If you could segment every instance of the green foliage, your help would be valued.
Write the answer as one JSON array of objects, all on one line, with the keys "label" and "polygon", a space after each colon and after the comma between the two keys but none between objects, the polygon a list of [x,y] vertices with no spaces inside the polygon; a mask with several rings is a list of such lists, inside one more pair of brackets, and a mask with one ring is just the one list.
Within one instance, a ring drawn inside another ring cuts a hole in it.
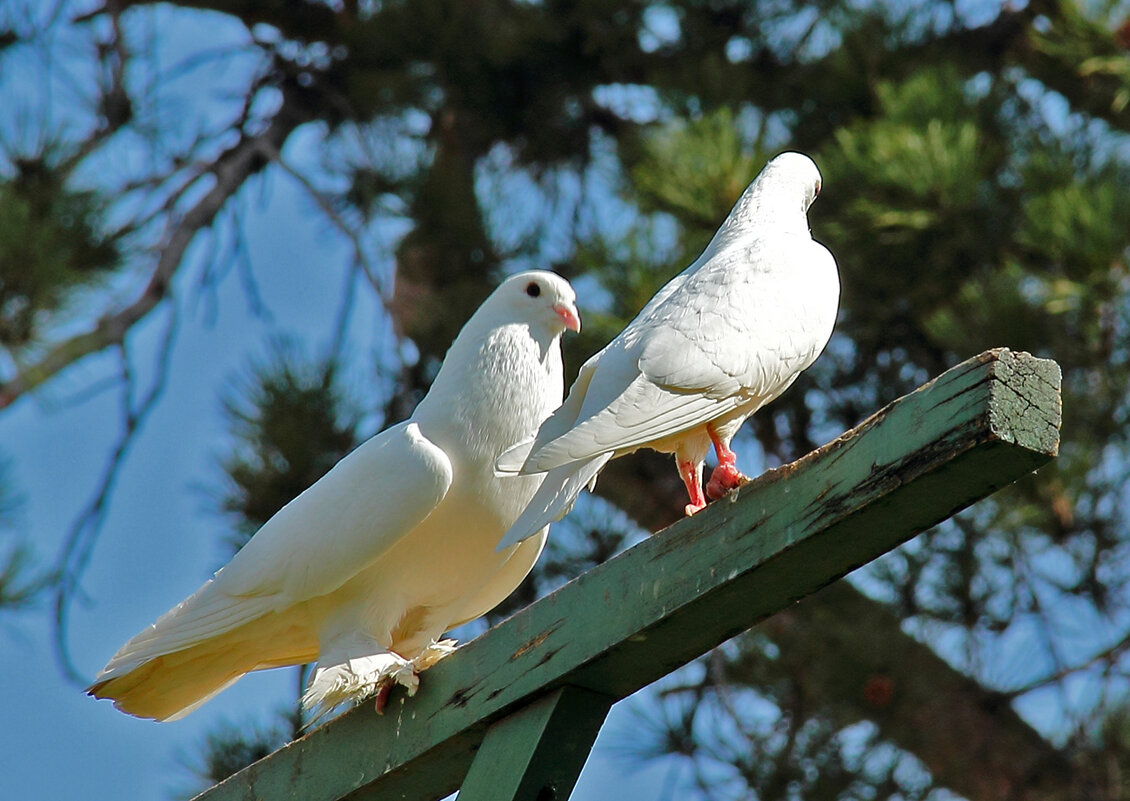
[{"label": "green foliage", "polygon": [[1095,797],[1124,798],[1130,797],[1130,699],[1123,697],[1114,700],[1102,713],[1101,721],[1089,731],[1080,732],[1080,738],[1087,743],[1086,758],[1093,763],[1094,787],[1089,789]]},{"label": "green foliage", "polygon": [[28,575],[36,571],[31,548],[22,542],[16,542],[6,547],[0,547],[0,611],[10,611],[29,607],[36,602],[48,584],[44,576],[33,577]]},{"label": "green foliage", "polygon": [[564,346],[576,353],[590,354],[601,348],[621,330],[625,322],[633,317],[660,287],[680,269],[675,259],[658,259],[655,252],[663,253],[658,232],[651,226],[644,224],[636,227],[620,239],[595,237],[578,246],[571,262],[581,274],[599,276],[602,288],[607,291],[609,304],[607,309],[586,309],[581,336],[565,341]]},{"label": "green foliage", "polygon": [[120,265],[120,253],[115,242],[100,232],[100,221],[107,202],[94,191],[69,189],[66,185],[67,173],[53,166],[47,155],[14,159],[15,174],[0,183],[0,345],[19,348],[35,339],[45,321],[60,310],[77,289],[91,286]]},{"label": "green foliage", "polygon": [[[582,336],[565,344],[577,354],[592,354],[615,336],[664,283],[680,271],[704,249],[719,224],[771,153],[743,132],[744,126],[729,107],[722,107],[694,120],[681,119],[650,130],[624,150],[631,166],[623,192],[641,213],[623,233],[598,234],[577,243],[571,262],[577,274],[597,276],[608,297],[609,307],[587,311]],[[660,218],[668,216],[679,225],[675,236]]]},{"label": "green foliage", "polygon": [[227,541],[236,551],[277,511],[323,475],[358,444],[354,432],[358,416],[336,383],[337,367],[333,362],[304,363],[292,345],[277,341],[268,361],[252,365],[247,378],[236,381],[224,400],[224,409],[234,441],[232,451],[219,462],[226,476],[226,488],[220,500],[220,508],[231,517],[238,530]]},{"label": "green foliage", "polygon": [[[1126,220],[1130,219],[1130,194],[1126,190],[1130,177],[1130,168],[1115,163],[1095,164],[1082,171],[1077,167],[1081,156],[1087,158],[1087,153],[1078,154],[1047,148],[1032,154],[1023,178],[1024,186],[1034,188],[1024,205],[1022,224],[1016,234],[1017,245],[1039,255],[1070,282],[1104,282],[1103,286],[1094,288],[1109,296],[1118,286],[1110,282],[1112,273],[1125,274],[1124,262],[1127,245]],[[1079,306],[1069,303],[1048,308],[1054,313],[1062,313]]]},{"label": "green foliage", "polygon": [[642,157],[633,166],[630,174],[632,194],[643,212],[662,211],[673,215],[689,227],[687,250],[698,250],[697,242],[701,241],[703,247],[746,187],[773,153],[759,142],[751,142],[742,132],[742,125],[730,107],[724,106],[697,119],[689,120],[679,119],[650,133],[642,141]]},{"label": "green foliage", "polygon": [[[920,72],[899,83],[885,82],[876,87],[880,113],[872,118],[860,118],[837,130],[819,157],[828,187],[812,211],[820,233],[838,258],[843,278],[846,322],[842,328],[868,357],[891,345],[890,330],[918,330],[917,315],[933,312],[951,298],[954,284],[997,268],[998,253],[1008,232],[1005,220],[1012,210],[995,180],[1002,165],[1002,147],[981,124],[983,101],[970,101],[960,76],[952,68]],[[910,356],[932,372],[942,365],[936,355],[939,343],[911,340],[901,343],[914,348]],[[908,389],[901,381],[897,391]]]}]

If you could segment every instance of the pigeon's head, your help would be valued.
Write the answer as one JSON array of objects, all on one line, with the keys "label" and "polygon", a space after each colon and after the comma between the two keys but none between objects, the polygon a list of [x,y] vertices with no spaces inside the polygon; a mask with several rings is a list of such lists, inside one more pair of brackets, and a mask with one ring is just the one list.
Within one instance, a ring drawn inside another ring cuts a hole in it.
[{"label": "pigeon's head", "polygon": [[784,152],[770,160],[743,193],[718,231],[712,246],[719,247],[732,238],[744,236],[756,231],[760,236],[768,230],[783,233],[808,234],[807,211],[821,190],[821,175],[812,159],[798,152]]},{"label": "pigeon's head", "polygon": [[576,295],[569,281],[554,273],[540,270],[519,273],[509,277],[496,289],[494,295],[505,308],[512,313],[514,320],[544,326],[555,335],[567,329],[579,333],[581,324],[576,305]]},{"label": "pigeon's head", "polygon": [[812,159],[802,153],[789,151],[779,154],[768,162],[754,182],[766,189],[776,192],[795,194],[802,198],[802,211],[806,212],[821,190],[822,181],[820,172]]}]

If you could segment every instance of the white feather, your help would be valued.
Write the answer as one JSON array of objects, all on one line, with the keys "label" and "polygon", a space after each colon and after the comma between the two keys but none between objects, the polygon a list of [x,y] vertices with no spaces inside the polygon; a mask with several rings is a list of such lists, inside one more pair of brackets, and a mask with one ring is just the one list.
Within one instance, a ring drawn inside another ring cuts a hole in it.
[{"label": "white feather", "polygon": [[512,533],[534,529],[540,530],[559,520],[569,512],[581,491],[587,487],[591,490],[599,473],[612,457],[611,451],[584,460],[574,462],[549,470],[542,485],[553,490],[536,494],[496,548],[503,550],[527,539],[515,538]]},{"label": "white feather", "polygon": [[562,397],[563,384],[559,341],[569,312],[576,321],[575,296],[567,281],[551,273],[533,271],[508,278],[483,304],[455,339],[429,392],[410,419],[371,438],[270,519],[212,580],[120,648],[87,691],[140,718],[171,719],[185,715],[250,670],[319,661],[304,703],[323,712],[339,702],[368,694],[387,679],[414,686],[415,674],[448,651],[437,639],[447,630],[483,614],[510,594],[534,565],[544,543],[545,532],[500,553],[494,547],[537,490],[541,476],[495,476],[494,463],[508,444],[530,437]]},{"label": "white feather", "polygon": [[586,362],[564,405],[545,422],[534,439],[508,450],[496,467],[500,471],[526,474],[549,473],[527,509],[500,542],[501,549],[522,541],[566,509],[609,459],[645,447],[675,454],[679,462],[692,464],[697,475],[710,445],[712,432],[725,446],[744,420],[787,388],[820,354],[830,338],[838,307],[839,281],[834,258],[809,234],[806,211],[820,188],[820,175],[810,158],[787,152],[771,160],[743,194],[699,259],[663,287],[613,341]]}]

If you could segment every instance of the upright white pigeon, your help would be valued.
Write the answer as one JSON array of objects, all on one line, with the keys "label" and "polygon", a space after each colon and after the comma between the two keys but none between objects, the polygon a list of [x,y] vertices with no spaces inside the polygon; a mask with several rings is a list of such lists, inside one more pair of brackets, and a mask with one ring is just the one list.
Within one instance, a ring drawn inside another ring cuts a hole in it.
[{"label": "upright white pigeon", "polygon": [[744,481],[728,444],[747,417],[781,394],[820,354],[830,338],[838,309],[839,281],[835,260],[826,248],[811,238],[806,214],[821,187],[821,174],[808,156],[787,151],[772,159],[747,188],[698,260],[666,284],[616,338],[583,365],[564,405],[544,422],[534,439],[509,448],[496,465],[500,474],[547,474],[544,483],[497,547],[510,548],[565,514],[584,487],[591,486],[609,459],[646,447],[673,454],[689,495],[686,513],[691,515],[706,506],[700,471],[712,443],[719,459],[705,493],[715,499]]},{"label": "upright white pigeon", "polygon": [[493,464],[507,445],[531,436],[560,401],[564,391],[560,343],[562,332],[581,328],[573,289],[566,280],[550,272],[530,271],[507,278],[471,317],[450,348],[430,390],[409,419],[369,439],[271,518],[214,578],[127,643],[113,657],[86,692],[138,717],[169,720],[184,716],[250,671],[318,661],[303,702],[317,717],[341,702],[376,694],[381,708],[393,681],[415,690],[418,672],[452,650],[453,641],[436,641],[443,633],[490,610],[508,596],[530,571],[544,546],[546,531],[500,552],[495,546],[541,484],[541,476],[497,477]]}]

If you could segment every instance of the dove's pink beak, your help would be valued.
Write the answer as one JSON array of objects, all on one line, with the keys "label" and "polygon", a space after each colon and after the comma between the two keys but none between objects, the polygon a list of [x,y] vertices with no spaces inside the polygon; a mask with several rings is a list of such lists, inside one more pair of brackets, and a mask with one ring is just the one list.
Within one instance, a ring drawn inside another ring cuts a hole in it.
[{"label": "dove's pink beak", "polygon": [[552,306],[553,310],[561,320],[566,329],[579,333],[581,329],[581,324],[578,312],[572,304],[563,303],[559,303]]}]

